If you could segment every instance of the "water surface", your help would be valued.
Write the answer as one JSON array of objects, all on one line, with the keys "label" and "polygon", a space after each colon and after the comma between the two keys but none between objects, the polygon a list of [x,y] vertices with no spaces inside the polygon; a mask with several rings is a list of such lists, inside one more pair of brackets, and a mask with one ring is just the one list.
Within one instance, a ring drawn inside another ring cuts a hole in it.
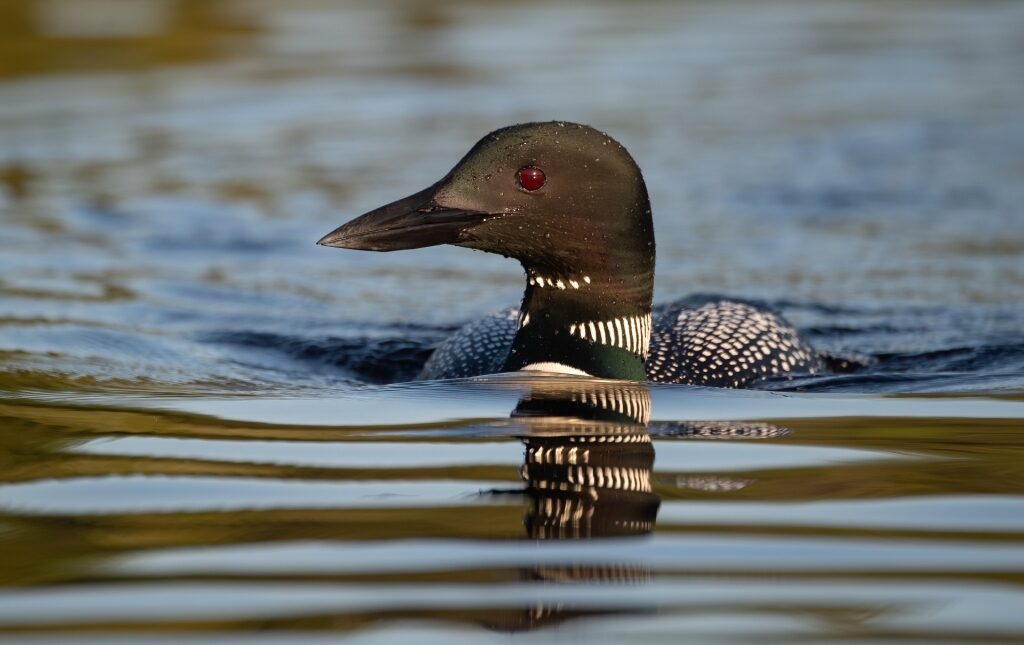
[{"label": "water surface", "polygon": [[[412,623],[419,637],[497,639],[500,632],[565,634],[605,642],[639,638],[672,640],[682,634],[709,641],[829,639],[1012,642],[1024,633],[1019,607],[1024,569],[1024,445],[1020,431],[1024,402],[1018,397],[889,398],[745,392],[581,381],[507,376],[456,382],[365,389],[319,398],[122,397],[114,407],[103,397],[73,402],[49,396],[12,398],[0,403],[7,466],[0,489],[4,551],[0,635],[45,635],[60,643],[91,634],[144,640],[164,634],[185,642],[267,630],[292,639],[347,635],[359,641],[403,638]],[[537,415],[546,406],[648,397],[650,421]],[[569,458],[589,436],[588,452]]]},{"label": "water surface", "polygon": [[[479,642],[517,640],[611,642],[1019,642],[1024,639],[1024,443],[1024,116],[1024,5],[1008,2],[431,2],[15,0],[0,6],[0,593],[0,640],[18,642]],[[658,244],[657,301],[701,292],[759,299],[783,311],[816,345],[855,366],[841,373],[771,382],[752,392],[504,377],[441,383],[409,383],[434,345],[460,323],[519,300],[522,270],[505,259],[451,247],[376,255],[317,248],[312,242],[352,216],[433,183],[484,133],[510,123],[551,118],[593,124],[622,141],[642,166],[652,199]]]}]

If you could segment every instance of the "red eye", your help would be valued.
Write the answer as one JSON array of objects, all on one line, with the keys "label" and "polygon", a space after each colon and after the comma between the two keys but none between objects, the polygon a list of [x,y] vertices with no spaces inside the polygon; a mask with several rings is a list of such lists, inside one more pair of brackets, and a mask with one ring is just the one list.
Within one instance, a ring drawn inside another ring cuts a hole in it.
[{"label": "red eye", "polygon": [[522,188],[528,191],[536,191],[544,185],[546,177],[543,171],[536,167],[528,166],[520,169],[517,173],[518,183]]}]

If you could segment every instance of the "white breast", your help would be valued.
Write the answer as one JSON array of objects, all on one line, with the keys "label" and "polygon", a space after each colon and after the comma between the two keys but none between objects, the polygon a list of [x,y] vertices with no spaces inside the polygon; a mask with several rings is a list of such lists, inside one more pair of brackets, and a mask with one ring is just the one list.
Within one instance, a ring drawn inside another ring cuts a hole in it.
[{"label": "white breast", "polygon": [[536,371],[554,373],[567,374],[583,376],[593,376],[581,370],[558,362],[539,362],[532,363],[521,368],[521,371]]}]

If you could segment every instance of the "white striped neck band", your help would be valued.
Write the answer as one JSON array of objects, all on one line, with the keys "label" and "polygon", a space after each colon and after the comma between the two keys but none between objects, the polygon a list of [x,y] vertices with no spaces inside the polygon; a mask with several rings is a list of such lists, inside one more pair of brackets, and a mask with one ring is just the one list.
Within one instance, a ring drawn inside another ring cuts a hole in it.
[{"label": "white striped neck band", "polygon": [[601,321],[585,321],[571,324],[569,328],[570,334],[595,343],[616,346],[646,358],[649,350],[651,331],[651,314],[635,316],[627,316]]}]

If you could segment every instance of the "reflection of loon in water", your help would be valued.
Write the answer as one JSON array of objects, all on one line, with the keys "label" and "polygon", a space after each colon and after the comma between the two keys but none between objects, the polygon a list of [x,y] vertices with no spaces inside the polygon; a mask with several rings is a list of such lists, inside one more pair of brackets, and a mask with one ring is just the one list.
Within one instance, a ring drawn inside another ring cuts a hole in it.
[{"label": "reflection of loon in water", "polygon": [[581,383],[566,390],[534,390],[519,402],[511,416],[524,424],[529,431],[522,439],[526,447],[522,476],[527,483],[527,493],[531,500],[531,508],[526,523],[528,536],[535,539],[587,538],[647,534],[653,529],[659,501],[652,491],[650,480],[654,461],[654,450],[646,425],[649,418],[650,400],[647,388],[641,384]]},{"label": "reflection of loon in water", "polygon": [[566,123],[535,123],[508,127],[487,135],[442,179],[425,190],[372,211],[340,227],[320,240],[322,245],[384,252],[450,243],[519,259],[527,274],[527,285],[520,310],[470,323],[441,344],[428,361],[421,376],[429,379],[466,377],[503,371],[538,370],[620,379],[740,387],[765,379],[821,369],[822,360],[783,319],[763,307],[740,301],[691,298],[652,310],[655,247],[650,205],[640,169],[623,147],[605,134],[585,126]]},{"label": "reflection of loon in water", "polygon": [[[653,531],[660,501],[650,485],[655,452],[646,426],[651,412],[648,388],[642,383],[612,383],[586,380],[540,379],[522,396],[511,416],[522,428],[525,453],[521,474],[526,486],[523,492],[528,500],[524,524],[527,539],[547,541],[646,536]],[[533,583],[568,584],[642,584],[650,578],[650,569],[637,558],[638,551],[624,547],[621,562],[595,564],[570,561],[540,564],[522,571],[523,579]],[[487,623],[494,628],[506,630],[532,629],[572,619],[624,611],[563,606],[559,603],[538,602],[517,612],[495,612]]]},{"label": "reflection of loon in water", "polygon": [[[529,499],[523,525],[527,539],[550,541],[645,537],[653,532],[661,501],[651,484],[655,452],[648,427],[652,407],[648,387],[642,383],[542,378],[532,382],[510,416],[521,429],[525,452],[521,475],[527,487],[522,492]],[[621,561],[598,563],[569,561],[542,564],[522,570],[523,580],[544,584],[643,584],[650,580],[650,569],[641,559],[642,544],[623,543]],[[518,611],[496,611],[484,622],[496,629],[513,630],[532,629],[574,618],[637,610],[633,609],[598,609],[539,602]],[[658,434],[698,438],[765,438],[786,434],[787,430],[766,424],[718,422],[656,424]],[[678,482],[674,485],[707,490],[731,490],[750,482],[706,478]]]}]

